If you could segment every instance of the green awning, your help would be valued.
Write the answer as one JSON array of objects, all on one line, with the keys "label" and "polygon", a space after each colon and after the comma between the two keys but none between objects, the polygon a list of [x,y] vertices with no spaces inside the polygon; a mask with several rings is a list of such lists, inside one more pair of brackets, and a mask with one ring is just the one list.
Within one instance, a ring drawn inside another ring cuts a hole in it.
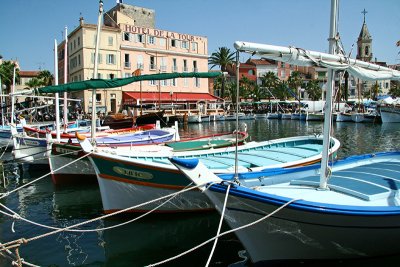
[{"label": "green awning", "polygon": [[86,90],[91,89],[105,89],[119,87],[124,86],[131,83],[140,81],[159,80],[164,80],[178,78],[189,78],[193,77],[200,78],[214,78],[223,74],[220,72],[193,72],[189,73],[165,73],[134,76],[126,78],[106,79],[94,79],[76,82],[69,83],[60,85],[48,86],[36,89],[38,93],[55,93],[70,92]]}]

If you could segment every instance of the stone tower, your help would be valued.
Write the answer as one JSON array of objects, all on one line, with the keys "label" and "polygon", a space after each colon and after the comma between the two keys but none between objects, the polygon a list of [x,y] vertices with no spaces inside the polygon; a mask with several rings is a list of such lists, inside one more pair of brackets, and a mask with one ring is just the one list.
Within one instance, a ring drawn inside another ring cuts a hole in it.
[{"label": "stone tower", "polygon": [[357,42],[358,52],[356,58],[363,61],[370,62],[373,56],[372,49],[372,39],[367,27],[365,20],[365,16],[367,12],[365,9],[361,12],[364,14],[364,19],[363,23]]}]

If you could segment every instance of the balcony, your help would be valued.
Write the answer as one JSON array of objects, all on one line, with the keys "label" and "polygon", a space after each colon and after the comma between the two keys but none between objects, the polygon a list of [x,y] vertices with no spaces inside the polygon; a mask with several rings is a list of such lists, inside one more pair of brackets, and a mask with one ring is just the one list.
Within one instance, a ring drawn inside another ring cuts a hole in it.
[{"label": "balcony", "polygon": [[167,66],[163,65],[161,66],[160,67],[160,71],[162,72],[166,72],[167,70]]},{"label": "balcony", "polygon": [[131,67],[131,62],[124,62],[124,68],[126,69],[130,69]]},{"label": "balcony", "polygon": [[156,64],[150,64],[149,67],[150,70],[156,70]]},{"label": "balcony", "polygon": [[196,72],[194,73],[198,72],[198,68],[193,68],[193,72]]},{"label": "balcony", "polygon": [[178,71],[178,67],[176,66],[172,66],[172,72],[177,72]]},{"label": "balcony", "polygon": [[183,72],[188,72],[188,67],[183,67]]}]

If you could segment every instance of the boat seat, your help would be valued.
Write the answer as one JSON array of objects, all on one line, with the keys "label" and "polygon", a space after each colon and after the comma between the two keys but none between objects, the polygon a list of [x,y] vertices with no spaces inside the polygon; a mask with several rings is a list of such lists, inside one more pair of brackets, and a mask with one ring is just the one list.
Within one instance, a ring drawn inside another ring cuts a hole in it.
[{"label": "boat seat", "polygon": [[[381,162],[352,168],[347,170],[342,170],[334,171],[332,176],[328,181],[328,187],[332,190],[360,198],[365,200],[370,201],[389,196],[391,193],[396,192],[400,189],[400,179],[398,178],[400,173],[400,166],[396,163]],[[295,179],[290,182],[291,185],[302,185],[319,187],[320,176],[313,176],[300,179]]]},{"label": "boat seat", "polygon": [[[389,196],[390,190],[377,185],[353,179],[332,176],[328,182],[328,187],[332,190],[363,199],[363,200],[370,201]],[[318,187],[320,178],[319,176],[314,176],[291,181],[290,184],[293,185],[309,186]]]}]

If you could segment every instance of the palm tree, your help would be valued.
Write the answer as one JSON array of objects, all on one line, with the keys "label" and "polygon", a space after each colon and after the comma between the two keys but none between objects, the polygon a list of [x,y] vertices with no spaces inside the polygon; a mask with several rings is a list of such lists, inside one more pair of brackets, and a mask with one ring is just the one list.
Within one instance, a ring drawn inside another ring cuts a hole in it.
[{"label": "palm tree", "polygon": [[26,85],[30,88],[37,88],[42,86],[43,85],[43,81],[36,77],[35,77],[31,79],[24,85]]},{"label": "palm tree", "polygon": [[[10,61],[4,61],[0,66],[0,73],[2,84],[4,84],[6,87],[6,93],[11,91],[11,86],[13,82],[13,77],[14,67],[16,66],[14,62]],[[16,69],[16,84],[19,80],[19,69]]]},{"label": "palm tree", "polygon": [[261,77],[262,85],[264,87],[268,90],[263,94],[266,96],[268,96],[269,101],[273,95],[272,94],[272,89],[275,88],[279,81],[279,80],[275,73],[270,71],[269,71]]},{"label": "palm tree", "polygon": [[317,80],[310,80],[307,84],[305,90],[307,93],[309,97],[312,101],[317,101],[321,98],[322,94],[322,89],[321,89]]},{"label": "palm tree", "polygon": [[294,90],[297,95],[298,100],[300,101],[300,92],[298,91],[303,83],[303,79],[301,76],[300,72],[296,71],[292,72],[288,80],[288,84],[290,88]]},{"label": "palm tree", "polygon": [[[229,48],[225,47],[219,47],[217,52],[212,53],[212,54],[207,62],[211,65],[210,69],[211,69],[216,66],[220,66],[221,71],[224,72],[227,70],[227,66],[233,64],[235,57],[235,52],[231,52]],[[222,79],[222,82],[221,95],[224,96],[225,92],[224,93],[225,87],[225,79]]]},{"label": "palm tree", "polygon": [[389,91],[389,95],[391,95],[393,97],[400,97],[400,82],[398,81],[394,82],[393,82],[391,86]]},{"label": "palm tree", "polygon": [[52,85],[53,83],[54,77],[51,73],[51,72],[47,70],[42,70],[44,71],[40,71],[37,77],[39,79],[43,82],[42,83],[41,85],[46,86]]},{"label": "palm tree", "polygon": [[287,82],[283,80],[279,82],[278,81],[276,88],[274,88],[273,93],[275,96],[276,97],[283,101],[290,97],[291,95],[289,94],[288,87],[288,82]]}]

